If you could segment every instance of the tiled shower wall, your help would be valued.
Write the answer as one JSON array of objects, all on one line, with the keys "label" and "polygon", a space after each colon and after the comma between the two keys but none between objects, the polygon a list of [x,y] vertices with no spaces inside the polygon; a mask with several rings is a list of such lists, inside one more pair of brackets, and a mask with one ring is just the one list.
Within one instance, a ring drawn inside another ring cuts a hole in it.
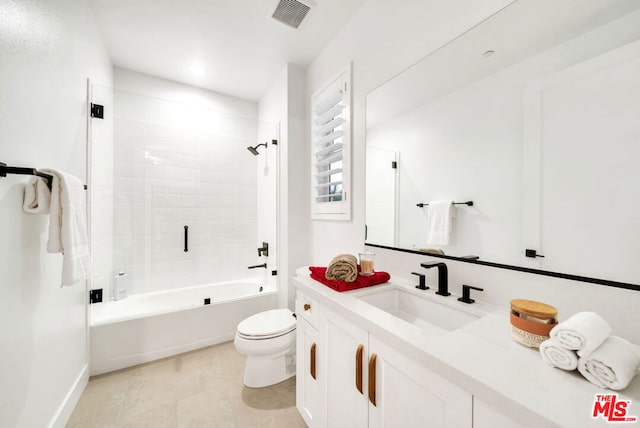
[{"label": "tiled shower wall", "polygon": [[[258,117],[243,117],[117,90],[114,94],[115,111],[114,124],[114,201],[113,272],[124,271],[129,275],[132,294],[252,277],[266,272],[247,270],[247,266],[257,263],[257,162],[259,158],[250,154],[245,148],[258,142]],[[188,251],[184,251],[184,225],[189,226]]]}]

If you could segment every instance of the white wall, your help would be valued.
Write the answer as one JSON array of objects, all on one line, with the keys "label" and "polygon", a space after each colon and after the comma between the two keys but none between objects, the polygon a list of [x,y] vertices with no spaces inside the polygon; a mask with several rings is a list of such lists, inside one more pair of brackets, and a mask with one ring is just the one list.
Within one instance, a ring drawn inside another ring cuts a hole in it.
[{"label": "white wall", "polygon": [[[348,61],[353,61],[353,180],[353,220],[349,222],[331,222],[315,221],[311,223],[310,241],[312,249],[311,264],[326,264],[336,254],[344,252],[358,253],[364,243],[365,145],[365,100],[366,94],[427,54],[511,2],[507,0],[476,2],[470,0],[447,2],[416,0],[403,2],[401,9],[391,0],[369,0],[338,35],[314,61],[307,71],[306,97],[309,102],[312,93],[319,88]],[[601,313],[613,324],[615,332],[640,343],[640,336],[635,328],[640,320],[634,310],[640,303],[640,293],[631,291],[516,272],[458,262],[448,262],[451,290],[458,292],[463,283],[486,288],[481,298],[507,307],[510,298],[527,298],[544,301],[559,307],[561,319],[579,310],[595,310]],[[411,277],[410,272],[420,269],[418,264],[429,257],[371,248],[377,255],[377,268],[402,277]],[[427,272],[427,283],[436,284],[437,277],[435,270]]]},{"label": "white wall", "polygon": [[[0,231],[4,244],[0,250],[0,360],[0,427],[31,427],[64,426],[87,381],[87,335],[86,312],[87,290],[83,284],[60,288],[62,255],[45,253],[49,218],[23,214],[21,209],[23,186],[29,179],[23,176],[0,178]],[[87,4],[80,0],[61,0],[54,2],[35,0],[9,1],[0,2],[0,160],[10,165],[58,168],[86,180],[86,118],[87,78],[106,84],[112,84],[111,65],[95,27],[95,23]]]},{"label": "white wall", "polygon": [[[258,207],[258,188],[267,187],[261,193],[270,193],[275,201],[275,181],[268,178],[277,170],[262,163],[269,157],[252,155],[245,148],[259,143],[259,130],[270,139],[275,136],[275,125],[258,127],[257,104],[166,80],[116,68],[114,103],[106,108],[114,114],[114,204],[113,275],[118,271],[126,271],[130,277],[131,293],[140,293],[265,275],[265,269],[247,270],[247,266],[260,263],[257,257],[257,243],[269,238],[258,238],[258,213],[274,207]],[[261,222],[261,236],[275,235],[275,216],[271,216],[271,225]],[[189,226],[189,252],[184,252],[183,238],[185,225]]]},{"label": "white wall", "polygon": [[[521,48],[531,55],[488,76],[430,99],[422,105],[378,123],[367,129],[367,157],[372,146],[389,148],[399,152],[399,173],[398,246],[402,248],[427,248],[427,209],[416,208],[416,202],[451,198],[457,201],[474,200],[474,207],[458,206],[450,243],[441,248],[449,255],[477,254],[484,260],[636,283],[640,282],[640,266],[632,262],[638,255],[633,234],[640,230],[632,215],[637,209],[631,186],[638,182],[636,169],[627,160],[635,158],[633,140],[638,133],[633,111],[639,107],[636,94],[640,87],[633,78],[637,65],[628,59],[638,55],[640,42],[629,45],[640,33],[632,34],[627,28],[637,28],[640,16],[637,12],[552,47],[536,50]],[[420,62],[424,74],[445,62],[430,57]],[[523,248],[535,248],[546,258],[533,261],[524,258]],[[404,72],[398,80],[420,85],[424,80],[422,76]],[[523,209],[524,194],[529,198],[537,193],[541,195],[529,209]],[[607,199],[606,210],[594,205],[585,211],[585,202]],[[616,252],[582,252],[590,246],[616,248]],[[544,138],[524,137],[523,129],[539,129]],[[463,37],[471,43],[486,32],[479,29]],[[371,210],[366,211],[370,238],[378,225],[371,224]],[[543,211],[538,225],[529,220],[530,213]],[[393,246],[393,240],[381,241],[371,238],[368,242]],[[402,100],[408,95],[396,90],[395,97]],[[523,180],[523,167],[533,177]],[[535,243],[523,242],[523,235],[530,236]],[[439,88],[441,79],[435,79],[431,85]],[[536,193],[532,183],[544,187]],[[478,64],[468,60],[469,70]],[[606,151],[600,147],[606,139],[608,143]],[[451,44],[444,51],[456,52]],[[597,100],[591,109],[585,109],[593,100]],[[542,96],[541,81],[547,82]],[[544,118],[533,120],[540,112]],[[530,156],[537,151],[542,158]],[[369,175],[381,175],[378,169]],[[608,51],[618,45],[626,47]]]},{"label": "white wall", "polygon": [[[307,71],[307,83],[306,94],[307,100],[350,60],[353,64],[352,155],[352,206],[353,220],[349,222],[331,222],[315,221],[311,223],[312,263],[317,264],[327,263],[336,254],[344,252],[356,253],[361,251],[364,240],[365,146],[365,100],[366,94],[404,69],[511,2],[511,0],[495,0],[480,2],[465,0],[446,2],[431,0],[410,0],[402,2],[402,7],[398,7],[398,3],[390,0],[368,0],[345,27],[314,61]],[[309,162],[300,157],[299,162]]]},{"label": "white wall", "polygon": [[306,162],[308,150],[304,132],[305,126],[304,89],[304,72],[298,67],[287,63],[275,78],[259,102],[259,117],[262,122],[279,123],[280,139],[278,148],[280,173],[279,184],[278,236],[279,260],[278,272],[280,288],[279,306],[293,308],[293,292],[290,280],[294,275],[296,268],[309,263],[310,248],[305,238],[308,234],[308,221],[309,215],[307,166]]},{"label": "white wall", "polygon": [[[367,144],[399,151],[398,248],[441,248],[449,255],[481,255],[483,259],[504,263],[518,263],[522,258],[521,191],[522,135],[522,95],[520,83],[493,77],[468,86],[367,130]],[[450,241],[447,245],[428,245],[427,240],[427,208],[415,207],[418,202],[427,202],[442,199],[460,201],[475,200],[474,207],[458,205]],[[486,99],[492,99],[491,108],[487,108]],[[368,242],[386,244],[374,240]]]}]

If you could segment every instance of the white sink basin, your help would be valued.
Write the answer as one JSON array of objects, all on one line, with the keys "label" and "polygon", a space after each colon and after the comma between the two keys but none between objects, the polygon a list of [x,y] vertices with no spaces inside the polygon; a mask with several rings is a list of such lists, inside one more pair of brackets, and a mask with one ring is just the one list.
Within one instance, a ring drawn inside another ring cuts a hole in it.
[{"label": "white sink basin", "polygon": [[472,308],[467,308],[465,304],[457,301],[453,296],[443,297],[434,295],[429,291],[419,290],[401,286],[392,285],[384,287],[360,292],[355,297],[394,316],[418,327],[425,333],[430,335],[437,334],[442,334],[452,331],[480,318],[486,314]]}]

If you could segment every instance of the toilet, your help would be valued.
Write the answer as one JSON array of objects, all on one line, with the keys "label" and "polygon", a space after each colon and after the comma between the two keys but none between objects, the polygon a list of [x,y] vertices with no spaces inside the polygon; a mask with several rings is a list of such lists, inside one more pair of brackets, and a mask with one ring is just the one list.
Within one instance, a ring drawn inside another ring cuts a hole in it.
[{"label": "toilet", "polygon": [[262,312],[251,316],[239,323],[234,340],[235,347],[238,352],[247,356],[243,380],[245,387],[258,388],[269,386],[283,381],[295,375],[296,323],[296,319],[293,313],[288,309],[276,309]]}]

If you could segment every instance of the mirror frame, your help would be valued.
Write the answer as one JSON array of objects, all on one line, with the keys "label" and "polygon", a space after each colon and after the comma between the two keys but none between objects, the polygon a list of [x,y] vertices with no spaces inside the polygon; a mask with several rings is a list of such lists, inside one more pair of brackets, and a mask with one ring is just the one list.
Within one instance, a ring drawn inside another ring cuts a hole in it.
[{"label": "mirror frame", "polygon": [[636,284],[596,278],[545,270],[505,264],[462,257],[434,254],[414,250],[369,243],[365,241],[365,246],[425,256],[445,259],[477,265],[516,271],[545,276],[600,285],[637,291],[640,291],[640,285]]},{"label": "mirror frame", "polygon": [[[403,248],[369,242],[367,241],[366,218],[365,212],[365,228],[364,245],[367,247],[377,248],[399,252],[455,261],[477,265],[522,272],[531,274],[587,283],[631,290],[640,291],[640,284],[605,279],[601,278],[565,273],[559,271],[543,269],[525,266],[487,261],[476,258],[434,254],[407,248]],[[402,74],[414,66],[462,37],[499,13],[511,6],[509,5],[495,14],[480,23],[443,44],[413,64],[404,69],[376,87],[371,89],[367,96],[372,92],[388,83]],[[367,148],[367,140],[365,131],[365,153]],[[637,12],[638,9],[632,9]]]}]

